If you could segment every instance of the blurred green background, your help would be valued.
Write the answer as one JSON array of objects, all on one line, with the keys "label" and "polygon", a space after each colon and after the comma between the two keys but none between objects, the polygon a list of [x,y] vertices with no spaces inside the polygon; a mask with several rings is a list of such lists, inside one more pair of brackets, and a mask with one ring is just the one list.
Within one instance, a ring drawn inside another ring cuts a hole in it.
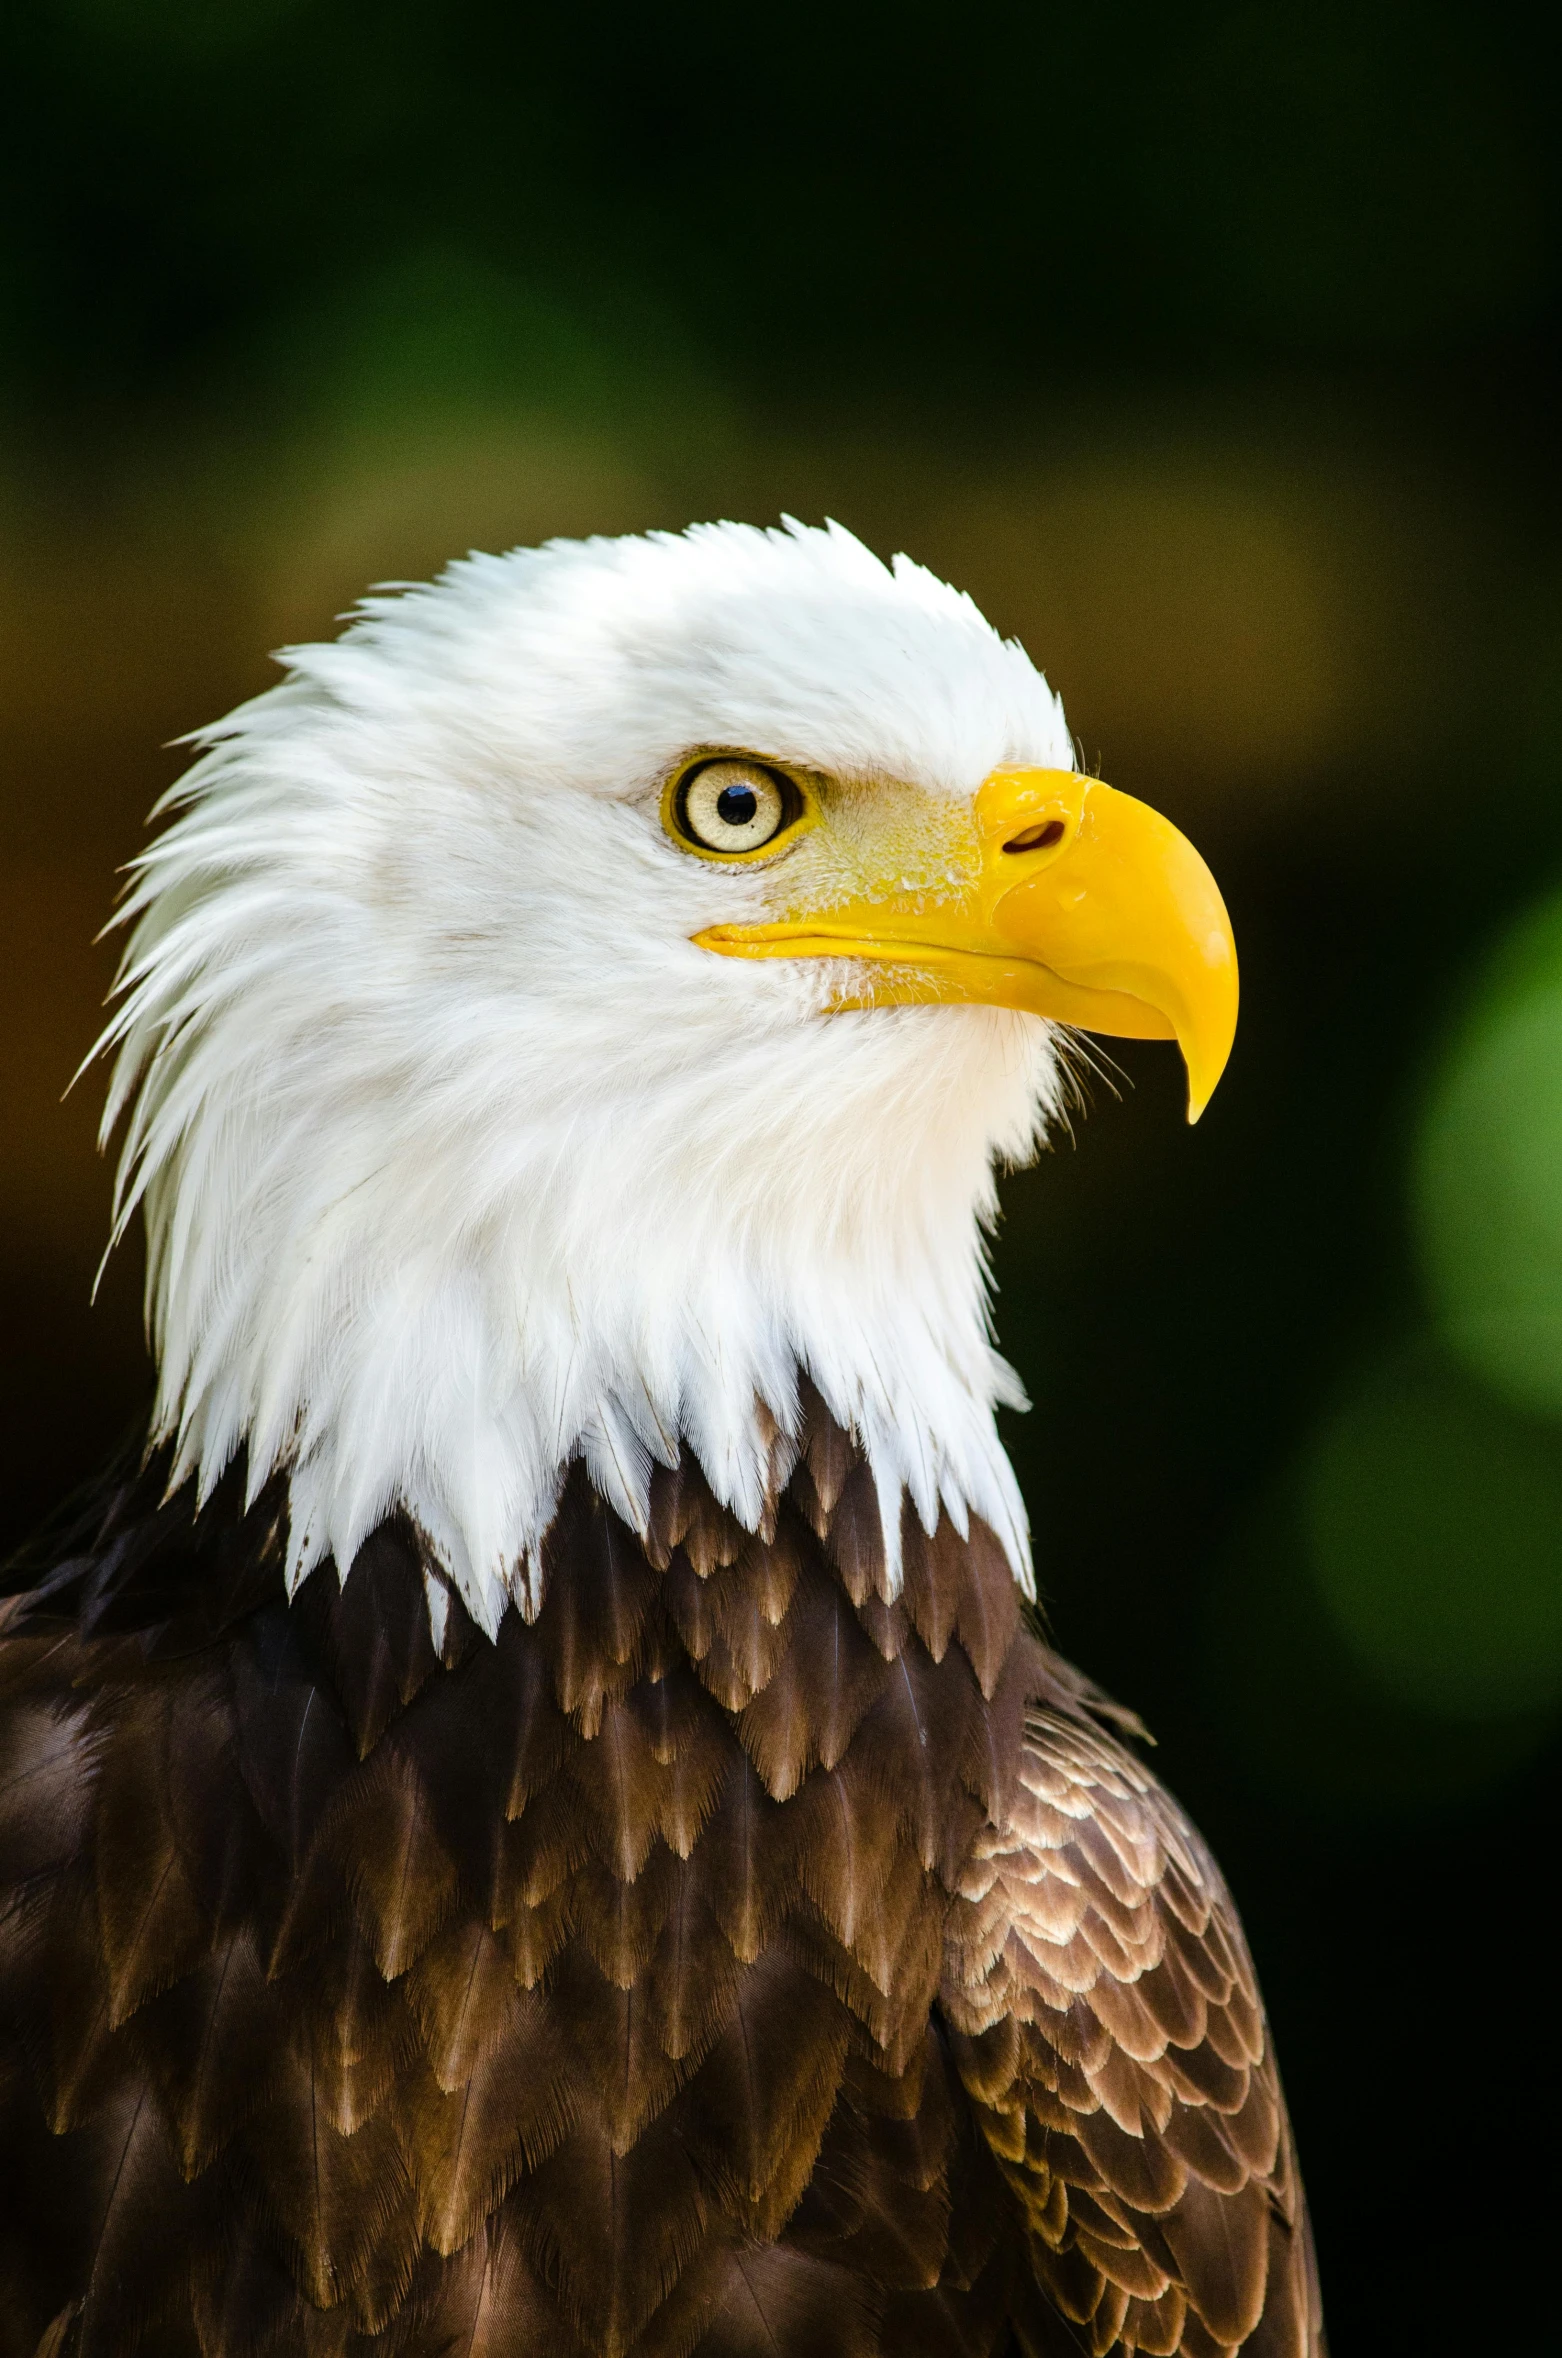
[{"label": "blurred green background", "polygon": [[0,24],[0,801],[2,1525],[14,1537],[102,1452],[144,1396],[135,1255],[123,1252],[88,1310],[109,1185],[91,1145],[100,1082],[59,1094],[94,1033],[113,954],[92,942],[182,732],[266,684],[268,649],[323,631],[369,580],[421,575],[468,547],[732,516],[839,516],[885,554],[903,546],[971,591],[1060,687],[1089,761],[1187,826],[1223,880],[1244,961],[1244,1023],[1225,1087],[1191,1134],[1170,1057],[1128,1045],[1073,1142],[1007,1185],[1000,1326],[1036,1404],[1012,1429],[1058,1642],[1143,1712],[1236,1884],[1271,1998],[1313,2194],[1338,2354],[1556,2348],[1539,2262],[1557,2190],[1555,1970],[1538,1921],[1557,1856],[1562,1659],[1562,571],[1555,450],[1562,226],[1557,37],[1516,6],[1041,5],[534,10],[462,0],[20,0]]}]

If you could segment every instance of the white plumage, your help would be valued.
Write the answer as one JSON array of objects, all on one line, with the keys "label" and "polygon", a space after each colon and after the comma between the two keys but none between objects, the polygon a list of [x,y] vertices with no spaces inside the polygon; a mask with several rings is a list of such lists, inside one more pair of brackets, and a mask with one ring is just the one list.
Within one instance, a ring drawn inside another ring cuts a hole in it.
[{"label": "white plumage", "polygon": [[774,912],[784,864],[735,869],[684,856],[658,821],[663,782],[692,748],[739,746],[830,775],[846,805],[902,808],[900,889],[940,888],[937,812],[1002,766],[1068,767],[1072,754],[1059,703],[1018,645],[1001,641],[971,603],[902,557],[888,570],[844,530],[789,526],[570,544],[456,564],[434,587],[370,599],[338,643],[290,650],[284,681],[199,737],[204,754],[166,803],[174,819],[136,865],[121,1002],[101,1045],[119,1050],[104,1135],[127,1113],[116,1231],[144,1200],[149,1232],[148,1310],[161,1372],[155,1426],[208,1487],[242,1447],[255,1491],[278,1464],[290,1471],[293,1582],[328,1550],[340,1566],[397,1503],[409,1509],[478,1621],[492,1631],[509,1599],[536,1609],[536,1550],[573,1457],[630,1523],[643,1527],[650,1464],[692,1446],[717,1496],[752,1529],[796,1423],[800,1368],[869,1452],[895,1581],[902,1492],[923,1519],[984,1517],[1029,1585],[1025,1516],[993,1419],[1020,1388],[990,1344],[981,1230],[994,1211],[993,1161],[1028,1157],[1063,1085],[1051,1027],[1037,1016],[968,1005],[834,1013],[839,967],[712,957],[689,938],[702,927]]}]

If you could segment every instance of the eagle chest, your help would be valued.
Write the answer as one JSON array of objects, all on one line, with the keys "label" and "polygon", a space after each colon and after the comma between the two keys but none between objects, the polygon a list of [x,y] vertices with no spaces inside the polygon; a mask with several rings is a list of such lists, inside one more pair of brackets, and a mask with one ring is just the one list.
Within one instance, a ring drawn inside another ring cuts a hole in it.
[{"label": "eagle chest", "polygon": [[1020,2236],[955,2071],[936,2005],[950,1910],[975,1839],[1002,1813],[1039,1660],[996,1545],[908,1528],[904,1594],[884,1604],[877,1509],[865,1470],[836,1434],[820,1436],[794,1473],[767,1536],[742,1533],[688,1468],[659,1479],[643,1544],[575,1476],[548,1541],[541,1611],[482,1636],[452,1597],[435,1652],[422,1548],[404,1522],[383,1526],[339,1586],[329,1565],[283,1601],[279,1502],[156,1505],[156,1479],[128,1486],[85,1548],[15,1606],[1,1660],[33,1719],[31,1858],[4,1957],[41,2101],[12,2105],[13,2223],[36,2299],[14,2346],[109,2351],[837,2352],[1002,2346]]}]

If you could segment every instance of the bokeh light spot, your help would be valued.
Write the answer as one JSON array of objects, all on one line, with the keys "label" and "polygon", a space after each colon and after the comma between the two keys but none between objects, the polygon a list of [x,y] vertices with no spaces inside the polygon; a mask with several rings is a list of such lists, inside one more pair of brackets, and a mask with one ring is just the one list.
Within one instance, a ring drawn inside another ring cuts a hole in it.
[{"label": "bokeh light spot", "polygon": [[1423,1115],[1412,1168],[1413,1215],[1434,1315],[1446,1342],[1471,1370],[1525,1410],[1562,1416],[1562,899],[1531,913],[1499,951],[1445,1060]]},{"label": "bokeh light spot", "polygon": [[1562,1698],[1562,1442],[1549,1427],[1523,1420],[1429,1348],[1419,1346],[1378,1363],[1335,1403],[1307,1452],[1302,1491],[1303,1538],[1321,1602],[1349,1653],[1372,1681],[1403,1702],[1459,1721],[1533,1710]]},{"label": "bokeh light spot", "polygon": [[1545,1707],[1484,1718],[1455,1718],[1391,1692],[1343,1638],[1310,1562],[1298,1465],[1255,1496],[1210,1572],[1203,1640],[1207,1705],[1239,1784],[1315,1816],[1346,1823],[1409,1823],[1459,1808],[1526,1772],[1555,1729],[1556,1714]]}]

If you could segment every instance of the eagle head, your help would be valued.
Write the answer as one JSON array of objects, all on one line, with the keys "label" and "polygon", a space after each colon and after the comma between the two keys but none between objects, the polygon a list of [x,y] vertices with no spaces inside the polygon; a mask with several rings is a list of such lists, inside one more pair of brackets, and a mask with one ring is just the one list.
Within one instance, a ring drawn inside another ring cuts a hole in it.
[{"label": "eagle head", "polygon": [[844,530],[721,526],[468,558],[432,585],[369,598],[338,642],[290,650],[283,681],[211,728],[132,877],[105,1136],[124,1118],[115,1233],[144,1208],[159,1436],[206,1488],[243,1451],[252,1495],[277,1470],[288,1480],[291,1582],[328,1552],[344,1572],[366,1533],[400,1507],[481,1624],[539,1604],[542,1538],[573,1459],[630,1525],[644,1529],[652,1467],[692,1450],[718,1499],[755,1529],[791,1464],[804,1378],[868,1456],[883,1513],[886,1590],[897,1586],[902,1511],[986,1520],[1028,1585],[1025,1515],[993,1419],[1020,1388],[991,1345],[982,1239],[997,1161],[1026,1158],[1065,1099],[1067,1027],[1178,1039],[1196,1118],[1220,1074],[1235,1029],[1236,965],[1224,907],[1198,854],[1156,813],[1077,771],[1058,699],[967,599],[903,557],[887,569]]}]

